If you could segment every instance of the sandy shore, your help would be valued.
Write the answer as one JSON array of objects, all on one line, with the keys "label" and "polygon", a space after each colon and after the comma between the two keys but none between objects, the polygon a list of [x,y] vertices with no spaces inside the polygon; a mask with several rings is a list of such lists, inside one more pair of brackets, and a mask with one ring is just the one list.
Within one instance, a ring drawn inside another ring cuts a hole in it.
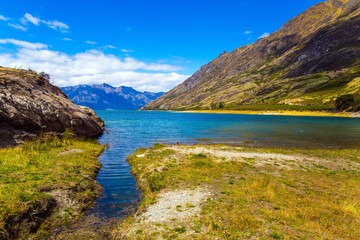
[{"label": "sandy shore", "polygon": [[205,239],[318,239],[327,236],[332,239],[358,239],[360,232],[359,222],[360,218],[358,195],[360,188],[359,181],[360,166],[359,149],[335,149],[331,150],[315,149],[247,148],[223,145],[164,145],[158,144],[151,148],[138,150],[127,159],[143,193],[143,198],[137,213],[124,221],[113,231],[112,238],[117,239],[147,239],[151,240],[180,239],[188,240]]},{"label": "sandy shore", "polygon": [[191,113],[208,113],[229,114],[239,114],[260,115],[275,115],[294,116],[307,116],[328,117],[360,117],[360,113],[349,113],[341,112],[337,113],[321,111],[265,111],[245,110],[191,110],[187,111],[182,111],[180,112]]}]

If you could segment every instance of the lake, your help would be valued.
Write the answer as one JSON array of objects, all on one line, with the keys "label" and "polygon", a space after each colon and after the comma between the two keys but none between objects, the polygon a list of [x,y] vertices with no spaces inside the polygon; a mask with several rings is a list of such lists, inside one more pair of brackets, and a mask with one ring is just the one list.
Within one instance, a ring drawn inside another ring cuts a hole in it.
[{"label": "lake", "polygon": [[121,111],[97,111],[98,115],[105,121],[107,133],[98,140],[103,144],[108,143],[110,147],[99,158],[103,165],[97,179],[104,189],[102,196],[98,199],[95,205],[87,214],[95,215],[104,220],[123,217],[134,211],[140,200],[140,192],[136,187],[136,182],[126,161],[127,157],[140,147],[148,147],[156,143],[181,143],[185,144],[206,143],[220,143],[250,146],[271,147],[325,148],[358,148],[360,144],[360,119],[350,118],[309,117],[289,116],[258,115],[220,114],[197,113]]}]

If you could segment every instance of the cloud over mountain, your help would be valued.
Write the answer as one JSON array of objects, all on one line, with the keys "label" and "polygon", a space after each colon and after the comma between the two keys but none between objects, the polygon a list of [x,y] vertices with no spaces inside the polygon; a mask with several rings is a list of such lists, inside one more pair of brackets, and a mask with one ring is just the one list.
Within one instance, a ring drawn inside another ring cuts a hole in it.
[{"label": "cloud over mountain", "polygon": [[181,67],[167,64],[151,63],[140,61],[132,57],[120,57],[110,54],[106,54],[98,50],[90,50],[72,55],[69,55],[59,51],[49,50],[47,45],[40,43],[34,43],[13,39],[0,39],[0,44],[12,44],[17,46],[16,53],[0,53],[0,66],[13,67],[30,68],[39,72],[43,71],[50,74],[55,84],[59,86],[64,86],[84,84],[100,84],[104,82],[108,83],[114,86],[130,86],[140,91],[166,91],[186,79],[189,76],[176,73]]}]

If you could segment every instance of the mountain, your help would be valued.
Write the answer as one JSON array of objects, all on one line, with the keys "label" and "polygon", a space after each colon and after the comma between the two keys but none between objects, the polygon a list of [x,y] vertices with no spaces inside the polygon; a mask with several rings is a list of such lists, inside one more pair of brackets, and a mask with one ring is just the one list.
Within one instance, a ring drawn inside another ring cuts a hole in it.
[{"label": "mountain", "polygon": [[142,110],[191,109],[212,109],[216,108],[239,109],[283,108],[320,109],[348,108],[348,110],[360,110],[360,0],[330,0],[315,5],[285,24],[277,31],[265,38],[260,39],[253,44],[238,48],[230,53],[225,52],[203,67],[189,78],[166,94],[142,108]]},{"label": "mountain", "polygon": [[104,130],[103,126],[104,122],[89,108],[76,105],[57,87],[49,83],[48,75],[43,73],[39,74],[31,70],[25,70],[0,67],[0,147],[5,147],[14,146],[25,141],[23,139],[32,138],[42,132],[58,133],[60,134],[69,129],[78,136],[91,137],[96,137],[102,134]]},{"label": "mountain", "polygon": [[122,87],[114,87],[108,84],[104,84],[98,85],[82,85],[66,87],[61,88],[64,92],[74,103],[85,106],[89,107],[96,110],[114,109],[129,110],[134,110],[138,109],[163,95],[163,92],[156,93],[148,92],[139,92],[130,87],[120,86]]}]

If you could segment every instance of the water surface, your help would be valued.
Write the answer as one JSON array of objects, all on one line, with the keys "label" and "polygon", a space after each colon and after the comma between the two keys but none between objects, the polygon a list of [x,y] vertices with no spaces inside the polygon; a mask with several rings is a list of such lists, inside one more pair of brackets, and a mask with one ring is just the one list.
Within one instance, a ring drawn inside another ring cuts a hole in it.
[{"label": "water surface", "polygon": [[86,213],[83,222],[73,224],[67,232],[76,232],[80,226],[84,229],[81,232],[104,228],[96,224],[108,223],[110,219],[119,219],[135,211],[140,199],[141,192],[137,189],[136,182],[125,159],[139,147],[149,147],[156,143],[182,143],[186,144],[205,143],[219,143],[252,146],[277,147],[320,148],[358,148],[360,144],[360,119],[351,118],[286,116],[225,114],[197,113],[121,111],[111,111],[97,111],[98,115],[105,121],[107,133],[98,140],[103,144],[107,143],[111,146],[98,158],[103,165],[98,175],[97,180],[104,188],[102,196],[98,199],[94,207]]},{"label": "water surface", "polygon": [[95,212],[107,218],[116,218],[121,217],[126,209],[137,204],[140,198],[140,193],[136,187],[136,181],[130,172],[130,168],[125,159],[138,148],[151,146],[155,143],[182,143],[186,144],[203,143],[219,143],[254,146],[317,148],[356,148],[360,146],[360,119],[351,118],[283,116],[265,115],[218,114],[200,113],[154,112],[148,111],[144,112],[134,111],[97,111],[98,115],[105,121],[108,133],[99,138],[101,143],[109,143],[110,147],[99,159],[103,165],[97,179],[104,189],[103,193],[90,213]]}]

